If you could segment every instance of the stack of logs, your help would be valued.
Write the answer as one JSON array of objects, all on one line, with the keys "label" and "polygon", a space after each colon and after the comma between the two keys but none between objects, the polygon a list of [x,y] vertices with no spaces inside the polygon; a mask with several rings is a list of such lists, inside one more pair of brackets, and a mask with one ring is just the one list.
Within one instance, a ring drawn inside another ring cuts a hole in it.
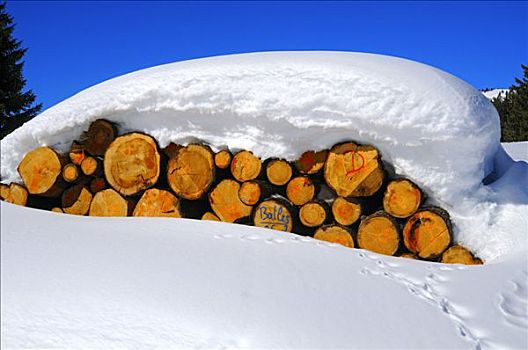
[{"label": "stack of logs", "polygon": [[382,162],[380,153],[375,147],[349,142],[334,145],[330,150],[305,152],[295,163],[281,159],[268,159],[264,161],[246,149],[233,154],[227,149],[215,153],[205,144],[176,145],[172,143],[160,150],[155,139],[143,133],[133,132],[118,136],[116,126],[107,120],[99,119],[91,124],[79,141],[74,141],[68,155],[62,155],[49,147],[40,147],[26,154],[17,168],[24,184],[1,184],[0,198],[12,203],[69,214],[99,216],[142,216],[181,217],[246,224],[305,235],[353,248],[358,247],[382,254],[449,263],[478,264],[483,263],[460,245],[452,245],[452,228],[448,212],[439,207],[424,206],[425,194],[417,185],[408,179],[395,177],[387,171],[390,167]]}]

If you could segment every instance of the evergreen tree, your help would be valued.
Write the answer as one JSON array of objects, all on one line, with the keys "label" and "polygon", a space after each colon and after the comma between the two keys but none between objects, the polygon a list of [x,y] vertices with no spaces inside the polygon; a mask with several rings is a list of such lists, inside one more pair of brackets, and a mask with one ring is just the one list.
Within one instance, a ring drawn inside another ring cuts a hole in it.
[{"label": "evergreen tree", "polygon": [[506,142],[528,141],[528,66],[521,65],[524,77],[522,79],[516,78],[515,83],[506,94],[504,98],[499,97],[492,100],[500,116],[501,128],[501,141]]},{"label": "evergreen tree", "polygon": [[22,75],[23,63],[22,59],[26,51],[21,45],[21,41],[17,40],[12,36],[14,28],[13,19],[6,11],[6,3],[0,3],[0,139],[2,139],[8,134],[27,121],[34,117],[41,109],[41,104],[34,105],[35,96],[31,90],[23,91],[26,81]]}]

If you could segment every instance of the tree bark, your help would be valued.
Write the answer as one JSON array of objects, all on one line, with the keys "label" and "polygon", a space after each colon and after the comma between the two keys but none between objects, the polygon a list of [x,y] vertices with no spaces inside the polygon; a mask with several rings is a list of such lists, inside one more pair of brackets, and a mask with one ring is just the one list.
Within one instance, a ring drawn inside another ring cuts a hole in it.
[{"label": "tree bark", "polygon": [[117,130],[113,123],[103,119],[98,119],[90,125],[88,130],[82,135],[80,143],[87,152],[94,156],[103,156],[111,143],[113,142],[117,135]]}]

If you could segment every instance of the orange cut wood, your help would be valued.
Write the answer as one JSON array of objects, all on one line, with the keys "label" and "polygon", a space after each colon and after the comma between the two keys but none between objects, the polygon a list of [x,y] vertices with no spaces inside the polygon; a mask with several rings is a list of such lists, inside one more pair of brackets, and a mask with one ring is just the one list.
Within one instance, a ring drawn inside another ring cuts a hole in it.
[{"label": "orange cut wood", "polygon": [[185,147],[182,147],[176,150],[173,157],[169,161],[167,171],[167,179],[171,188],[179,197],[191,200],[195,200],[201,198],[209,189],[214,180],[215,172],[215,166],[213,154],[209,147],[202,145],[191,144]]},{"label": "orange cut wood", "polygon": [[231,165],[231,172],[233,176],[237,181],[242,182],[253,180],[257,178],[260,175],[262,167],[262,163],[260,159],[251,152],[246,150],[244,150],[235,154],[232,160]]},{"label": "orange cut wood", "polygon": [[232,179],[225,179],[218,184],[209,194],[209,202],[211,207],[220,220],[226,222],[233,222],[239,219],[250,216],[252,209],[252,207],[245,204],[240,200],[239,195],[240,184]]},{"label": "orange cut wood", "polygon": [[28,199],[29,195],[27,189],[23,186],[16,183],[12,183],[8,186],[4,184],[0,184],[0,198],[5,201],[9,203],[24,206],[26,206]]},{"label": "orange cut wood", "polygon": [[218,152],[217,152],[214,157],[215,165],[220,169],[228,169],[231,163],[232,157],[231,153],[227,150],[222,150]]},{"label": "orange cut wood", "polygon": [[327,211],[323,204],[318,202],[310,202],[305,204],[300,208],[299,213],[299,218],[302,224],[308,227],[315,227],[320,226],[326,221],[327,217]]},{"label": "orange cut wood", "polygon": [[262,191],[259,183],[255,181],[248,181],[241,184],[239,191],[239,197],[242,202],[247,205],[255,205],[260,200]]},{"label": "orange cut wood", "polygon": [[102,170],[102,167],[99,160],[94,157],[88,156],[83,159],[83,160],[80,165],[82,173],[88,176],[99,176]]},{"label": "orange cut wood", "polygon": [[384,194],[383,203],[384,210],[391,215],[398,218],[406,218],[414,214],[421,204],[422,198],[421,190],[412,181],[405,179],[400,179],[398,180],[393,180],[388,184]]},{"label": "orange cut wood", "polygon": [[277,186],[281,186],[287,184],[290,179],[291,179],[293,172],[291,165],[285,160],[276,159],[269,162],[266,167],[266,175],[270,183]]},{"label": "orange cut wood", "polygon": [[81,163],[84,159],[86,155],[85,152],[84,147],[80,144],[78,142],[74,141],[70,149],[69,153],[69,157],[71,162],[76,165],[81,165]]},{"label": "orange cut wood", "polygon": [[325,163],[324,172],[324,177],[328,185],[336,192],[338,196],[346,197],[355,196],[369,196],[375,193],[381,186],[383,182],[384,175],[379,157],[379,153],[377,149],[371,146],[359,146],[351,142],[334,145],[329,153]]},{"label": "orange cut wood", "polygon": [[41,147],[27,153],[22,160],[17,169],[23,181],[25,186],[29,193],[49,197],[56,197],[60,195],[65,185],[61,178],[62,167],[65,162],[62,157],[49,147]]},{"label": "orange cut wood", "polygon": [[292,179],[288,184],[286,189],[286,193],[287,197],[292,203],[296,205],[301,206],[305,204],[313,199],[315,195],[315,187],[313,183],[309,177],[305,176],[300,176]]},{"label": "orange cut wood", "polygon": [[201,218],[201,220],[217,221],[221,221],[216,215],[210,212],[205,212]]},{"label": "orange cut wood", "polygon": [[89,190],[83,185],[79,184],[68,189],[63,193],[62,198],[62,208],[64,213],[76,215],[86,215],[89,211],[91,202],[93,197]]},{"label": "orange cut wood", "polygon": [[402,253],[402,254],[398,256],[402,258],[413,259],[417,259],[416,255],[415,255],[411,253]]},{"label": "orange cut wood", "polygon": [[95,194],[91,203],[89,211],[89,216],[127,216],[129,211],[129,202],[125,199],[116,191],[112,189],[106,189]]},{"label": "orange cut wood", "polygon": [[168,191],[157,189],[150,189],[145,191],[133,210],[133,216],[160,217],[170,217],[179,218],[181,217],[180,206],[178,198]]},{"label": "orange cut wood", "polygon": [[258,204],[253,213],[253,221],[254,226],[268,228],[287,232],[291,232],[293,228],[293,219],[290,207],[285,201],[274,198],[267,199]]},{"label": "orange cut wood", "polygon": [[336,222],[342,225],[347,226],[354,224],[360,217],[362,212],[361,205],[359,202],[341,197],[337,197],[334,201],[331,208],[332,209],[332,213]]},{"label": "orange cut wood", "polygon": [[301,174],[309,175],[318,173],[324,166],[328,154],[328,150],[317,151],[319,152],[310,151],[304,152],[299,159],[295,161],[295,165]]},{"label": "orange cut wood", "polygon": [[68,163],[63,167],[62,172],[62,178],[67,182],[71,183],[77,181],[79,178],[79,171],[77,166],[73,163]]},{"label": "orange cut wood", "polygon": [[442,255],[441,262],[449,264],[458,264],[473,265],[482,264],[482,261],[480,259],[476,259],[470,251],[463,247],[459,245],[454,245],[445,251]]},{"label": "orange cut wood", "polygon": [[345,247],[354,248],[354,242],[349,230],[345,228],[338,225],[330,225],[326,226],[321,226],[315,233],[314,238],[320,240],[338,244],[345,246]]},{"label": "orange cut wood", "polygon": [[384,212],[377,212],[361,220],[357,235],[358,245],[360,248],[386,255],[394,255],[398,249],[400,241],[398,225],[394,219]]},{"label": "orange cut wood", "polygon": [[403,232],[404,243],[408,250],[425,259],[430,259],[441,255],[451,243],[452,236],[450,219],[448,213],[441,209],[436,207],[420,209],[410,217],[404,227]]},{"label": "orange cut wood", "polygon": [[104,172],[107,182],[122,195],[131,196],[151,187],[157,182],[160,174],[160,157],[155,140],[150,136],[140,133],[131,133],[117,137],[109,146],[105,154],[104,161]]}]

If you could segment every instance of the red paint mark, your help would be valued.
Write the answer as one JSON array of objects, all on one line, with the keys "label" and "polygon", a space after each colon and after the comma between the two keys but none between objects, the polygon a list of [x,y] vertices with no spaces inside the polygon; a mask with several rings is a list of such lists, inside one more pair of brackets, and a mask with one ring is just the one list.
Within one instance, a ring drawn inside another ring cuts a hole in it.
[{"label": "red paint mark", "polygon": [[[352,154],[352,169],[347,171],[346,176],[350,176],[360,171],[365,165],[365,160],[362,154],[353,150],[344,153],[345,156],[350,153]],[[357,155],[360,160],[361,160],[359,165],[357,165],[355,161],[355,156]]]}]

